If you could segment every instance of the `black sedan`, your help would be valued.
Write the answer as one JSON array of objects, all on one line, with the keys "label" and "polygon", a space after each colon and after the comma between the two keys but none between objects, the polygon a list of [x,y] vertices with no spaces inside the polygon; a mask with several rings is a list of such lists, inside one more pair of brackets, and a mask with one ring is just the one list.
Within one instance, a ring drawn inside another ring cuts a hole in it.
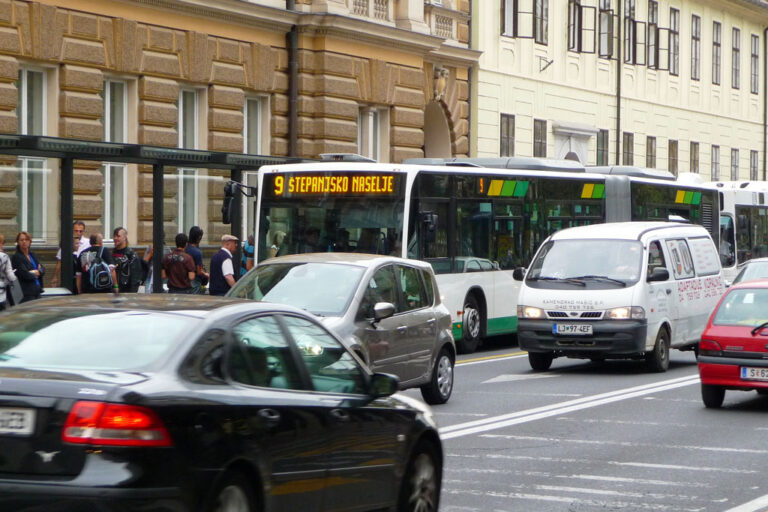
[{"label": "black sedan", "polygon": [[397,379],[384,374],[372,374],[339,340],[305,312],[287,306],[208,297],[155,295],[112,298],[102,296],[47,299],[20,306],[0,316],[0,511],[209,511],[213,512],[355,510],[433,511],[438,509],[442,471],[442,448],[430,410],[416,401],[396,394]]}]

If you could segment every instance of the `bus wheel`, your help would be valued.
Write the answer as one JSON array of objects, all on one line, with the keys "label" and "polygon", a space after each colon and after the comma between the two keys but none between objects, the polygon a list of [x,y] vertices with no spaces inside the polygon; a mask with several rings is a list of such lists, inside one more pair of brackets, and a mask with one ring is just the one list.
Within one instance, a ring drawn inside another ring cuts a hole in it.
[{"label": "bus wheel", "polygon": [[531,367],[534,371],[544,371],[548,370],[551,366],[554,356],[551,352],[528,352],[529,363]]},{"label": "bus wheel", "polygon": [[462,339],[457,342],[457,348],[460,353],[471,353],[475,351],[480,343],[481,325],[481,315],[477,301],[474,296],[470,294],[466,297],[463,309],[462,322]]}]

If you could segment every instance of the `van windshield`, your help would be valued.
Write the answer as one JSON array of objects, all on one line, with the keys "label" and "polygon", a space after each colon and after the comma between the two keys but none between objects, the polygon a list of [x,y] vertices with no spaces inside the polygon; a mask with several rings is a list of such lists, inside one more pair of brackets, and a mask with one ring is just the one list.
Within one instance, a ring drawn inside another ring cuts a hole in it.
[{"label": "van windshield", "polygon": [[595,239],[580,239],[576,240],[560,240],[547,242],[537,255],[526,278],[526,283],[532,286],[546,282],[562,284],[566,287],[592,287],[602,288],[623,287],[638,281],[641,274],[643,249],[640,241]]}]

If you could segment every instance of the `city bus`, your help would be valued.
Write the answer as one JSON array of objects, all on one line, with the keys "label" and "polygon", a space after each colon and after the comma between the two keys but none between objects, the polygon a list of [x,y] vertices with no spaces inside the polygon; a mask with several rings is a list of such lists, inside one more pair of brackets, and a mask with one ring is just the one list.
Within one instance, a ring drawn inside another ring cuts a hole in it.
[{"label": "city bus", "polygon": [[613,171],[587,172],[580,166],[560,171],[458,166],[345,162],[322,162],[262,167],[259,173],[255,226],[256,262],[271,256],[314,251],[367,252],[428,260],[435,270],[441,295],[452,315],[454,336],[461,353],[473,352],[484,337],[517,332],[516,301],[520,284],[512,278],[512,269],[528,265],[540,243],[553,232],[568,227],[606,222],[681,219],[705,226],[716,241],[719,234],[717,190],[696,185],[680,185],[674,181],[617,174]]}]

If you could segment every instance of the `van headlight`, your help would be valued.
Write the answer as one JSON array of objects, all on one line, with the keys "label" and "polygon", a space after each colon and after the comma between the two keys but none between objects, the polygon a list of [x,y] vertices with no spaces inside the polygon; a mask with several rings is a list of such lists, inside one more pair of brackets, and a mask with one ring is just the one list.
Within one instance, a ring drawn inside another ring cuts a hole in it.
[{"label": "van headlight", "polygon": [[611,320],[640,319],[645,319],[645,312],[643,308],[639,306],[634,306],[632,307],[620,307],[607,310],[604,318]]},{"label": "van headlight", "polygon": [[517,305],[517,314],[519,318],[534,319],[541,319],[545,317],[544,312],[542,309],[534,307]]}]

